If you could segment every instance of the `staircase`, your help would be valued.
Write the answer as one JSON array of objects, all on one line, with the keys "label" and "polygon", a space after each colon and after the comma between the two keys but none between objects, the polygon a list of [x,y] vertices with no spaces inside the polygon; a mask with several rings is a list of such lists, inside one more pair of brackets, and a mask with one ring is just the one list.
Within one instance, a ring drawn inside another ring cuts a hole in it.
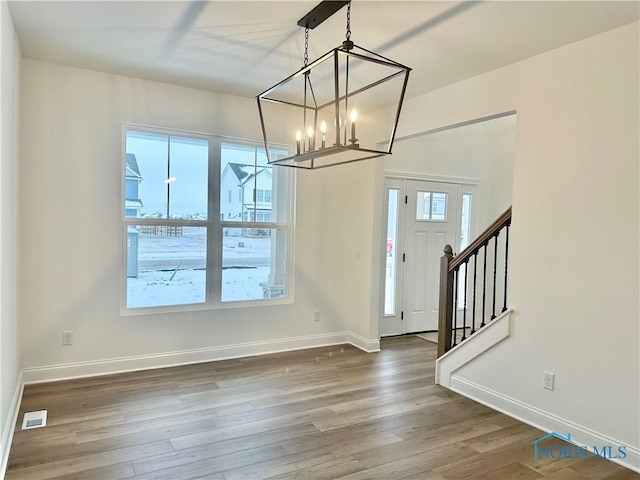
[{"label": "staircase", "polygon": [[508,316],[507,300],[509,236],[512,216],[511,206],[466,248],[455,257],[450,245],[445,246],[440,268],[439,324],[438,332],[438,358],[468,341],[500,317]]}]

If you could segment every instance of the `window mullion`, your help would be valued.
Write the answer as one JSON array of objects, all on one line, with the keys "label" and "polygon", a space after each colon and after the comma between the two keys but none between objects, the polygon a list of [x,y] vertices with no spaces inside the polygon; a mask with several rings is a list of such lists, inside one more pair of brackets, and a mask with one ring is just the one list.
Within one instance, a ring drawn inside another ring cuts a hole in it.
[{"label": "window mullion", "polygon": [[171,166],[171,136],[167,136],[167,173],[165,182],[166,184],[166,194],[167,198],[166,207],[166,218],[169,219],[170,217],[170,183],[167,181],[170,177],[171,169],[170,164]]},{"label": "window mullion", "polygon": [[253,222],[257,221],[257,182],[258,176],[257,172],[258,168],[258,148],[254,146],[254,176],[253,181],[254,185],[253,192],[254,190],[253,201]]},{"label": "window mullion", "polygon": [[223,221],[220,222],[221,228],[253,228],[276,229],[286,229],[291,225],[288,223],[264,222],[231,222]]},{"label": "window mullion", "polygon": [[209,139],[209,163],[208,186],[208,199],[209,211],[208,216],[210,229],[207,248],[207,294],[209,303],[215,305],[220,305],[221,301],[222,269],[222,247],[223,239],[220,214],[221,158],[221,142],[216,136]]},{"label": "window mullion", "polygon": [[206,227],[208,227],[209,221],[195,220],[171,219],[142,218],[132,217],[127,217],[122,220],[125,225],[151,225],[174,226]]}]

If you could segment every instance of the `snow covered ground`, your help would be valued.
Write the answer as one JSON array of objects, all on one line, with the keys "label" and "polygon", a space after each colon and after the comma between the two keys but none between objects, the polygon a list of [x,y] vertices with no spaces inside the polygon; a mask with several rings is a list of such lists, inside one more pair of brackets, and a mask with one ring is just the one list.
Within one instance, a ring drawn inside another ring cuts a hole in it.
[{"label": "snow covered ground", "polygon": [[[143,235],[139,236],[138,256],[139,260],[152,260],[172,258],[187,259],[205,258],[206,252],[206,229],[197,227],[184,227],[182,236],[153,236]],[[261,237],[253,238],[237,236],[223,236],[223,257],[228,258],[248,258],[269,258],[271,249],[271,237]]]},{"label": "snow covered ground", "polygon": [[[163,305],[176,305],[200,303],[205,303],[205,270],[192,270],[179,270],[171,280],[172,271],[159,271],[141,272],[138,278],[128,278],[127,284],[128,288],[127,304],[129,308],[143,307]],[[222,301],[236,301],[262,299],[264,295],[259,283],[268,281],[269,267],[259,267],[255,268],[231,268],[223,270]]]},{"label": "snow covered ground", "polygon": [[[166,305],[196,304],[205,302],[206,265],[206,229],[197,227],[185,227],[182,236],[152,236],[140,235],[138,247],[138,278],[127,278],[127,304],[129,308]],[[222,268],[222,301],[236,301],[262,299],[264,294],[259,284],[267,282],[270,269],[268,265],[271,252],[271,239],[267,237],[252,238],[226,235],[223,239],[223,253],[224,265],[242,262],[243,268]]]}]

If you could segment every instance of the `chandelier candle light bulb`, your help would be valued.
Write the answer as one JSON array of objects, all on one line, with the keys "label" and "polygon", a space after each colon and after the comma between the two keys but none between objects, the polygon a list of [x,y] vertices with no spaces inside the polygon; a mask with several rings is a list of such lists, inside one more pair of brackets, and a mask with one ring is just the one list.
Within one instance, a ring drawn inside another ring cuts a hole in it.
[{"label": "chandelier candle light bulb", "polygon": [[356,136],[356,128],[357,112],[355,108],[351,111],[350,117],[351,125],[351,137],[350,142],[355,145],[357,141]]},{"label": "chandelier candle light bulb", "polygon": [[320,127],[321,133],[321,148],[325,148],[326,140],[327,123],[323,120],[321,123]]},{"label": "chandelier candle light bulb", "polygon": [[300,155],[301,151],[301,144],[302,134],[300,130],[297,130],[295,135],[297,144],[296,147],[296,154],[299,155]]},{"label": "chandelier candle light bulb", "polygon": [[314,132],[312,127],[310,125],[307,130],[308,142],[308,151],[312,151],[313,149],[312,144],[312,140]]}]

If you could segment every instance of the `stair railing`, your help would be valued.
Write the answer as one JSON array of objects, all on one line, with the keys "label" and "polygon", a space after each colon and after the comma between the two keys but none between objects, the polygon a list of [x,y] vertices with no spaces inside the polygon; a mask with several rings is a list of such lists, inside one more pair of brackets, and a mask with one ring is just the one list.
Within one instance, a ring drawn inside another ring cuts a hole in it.
[{"label": "stair railing", "polygon": [[[509,245],[509,232],[512,216],[510,207],[499,217],[466,248],[455,257],[451,245],[444,246],[444,254],[441,258],[440,273],[438,348],[438,357],[464,341],[496,318],[497,298],[502,297],[502,310],[497,315],[507,310],[508,253]],[[505,231],[504,241],[498,240]],[[480,276],[481,285],[477,284]]]}]

